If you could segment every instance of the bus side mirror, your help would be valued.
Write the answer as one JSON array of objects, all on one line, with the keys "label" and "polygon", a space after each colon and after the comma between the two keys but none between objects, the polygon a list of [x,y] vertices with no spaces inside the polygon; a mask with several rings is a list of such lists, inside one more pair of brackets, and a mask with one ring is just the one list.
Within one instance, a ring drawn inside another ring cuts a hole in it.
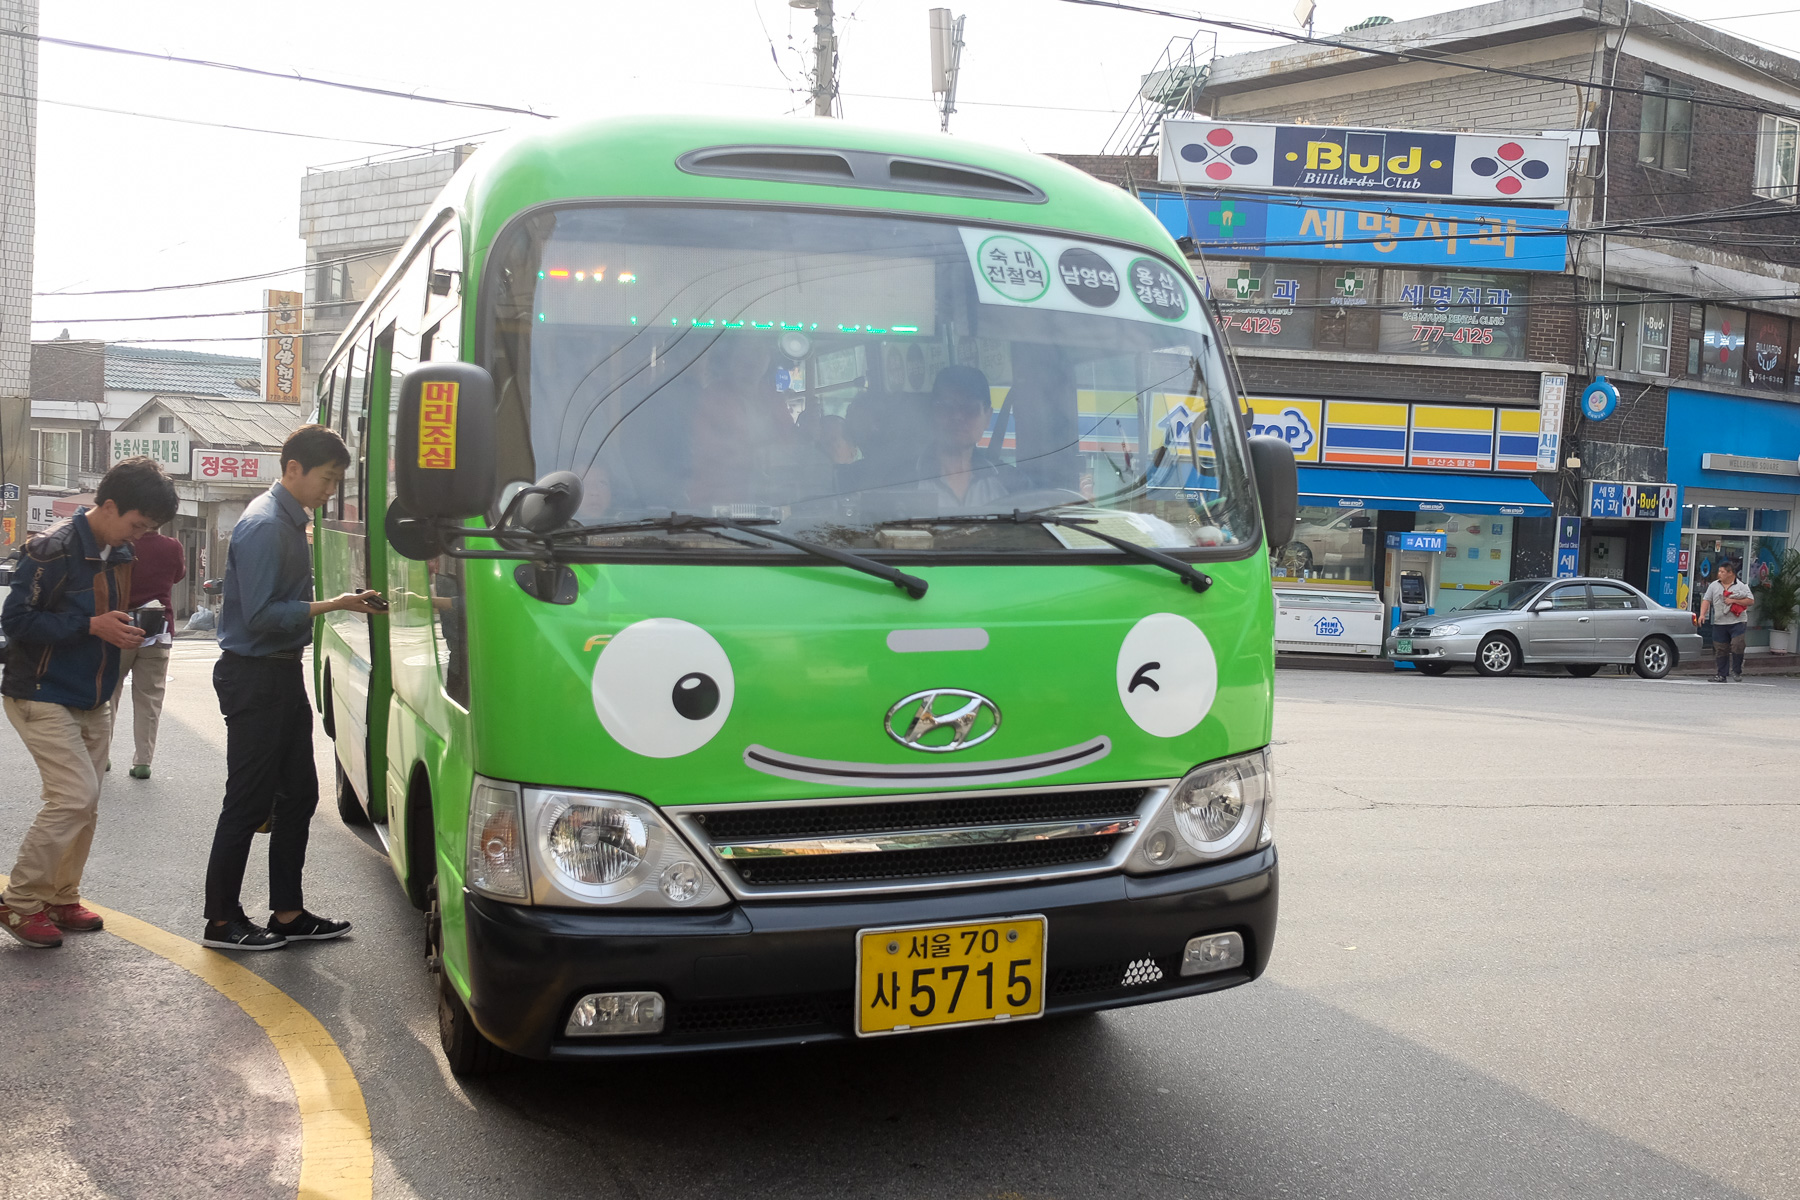
[{"label": "bus side mirror", "polygon": [[1296,465],[1291,445],[1283,439],[1270,436],[1253,436],[1248,439],[1263,520],[1266,543],[1271,552],[1288,544],[1294,536],[1298,505]]},{"label": "bus side mirror", "polygon": [[491,375],[478,365],[456,362],[426,362],[407,372],[401,382],[394,452],[398,503],[410,516],[423,520],[458,519],[485,514],[493,500],[496,480],[495,391]]}]

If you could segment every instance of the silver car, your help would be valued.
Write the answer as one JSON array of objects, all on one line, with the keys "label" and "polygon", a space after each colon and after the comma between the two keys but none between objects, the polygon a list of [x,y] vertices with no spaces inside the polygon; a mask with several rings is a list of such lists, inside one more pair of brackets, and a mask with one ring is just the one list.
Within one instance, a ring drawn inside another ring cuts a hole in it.
[{"label": "silver car", "polygon": [[1606,664],[1631,664],[1643,679],[1661,679],[1685,656],[1701,654],[1702,643],[1689,612],[1663,606],[1620,580],[1592,578],[1516,580],[1488,590],[1458,609],[1404,622],[1385,641],[1385,651],[1391,659],[1414,662],[1425,674],[1442,675],[1454,664],[1470,664],[1482,675],[1503,676],[1526,664],[1561,664],[1575,677],[1591,676]]}]

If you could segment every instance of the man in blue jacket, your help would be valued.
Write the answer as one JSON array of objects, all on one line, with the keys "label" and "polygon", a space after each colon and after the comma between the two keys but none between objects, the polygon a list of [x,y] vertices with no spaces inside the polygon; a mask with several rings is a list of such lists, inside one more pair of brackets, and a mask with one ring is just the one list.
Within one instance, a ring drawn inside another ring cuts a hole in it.
[{"label": "man in blue jacket", "polygon": [[151,458],[138,457],[121,460],[102,478],[92,507],[27,540],[0,618],[10,639],[1,686],[6,714],[38,764],[43,784],[41,809],[24,839],[0,904],[0,925],[25,945],[42,948],[61,946],[63,933],[100,930],[103,919],[80,904],[80,884],[96,825],[101,782],[108,756],[111,728],[110,699],[117,687],[121,649],[139,646],[143,633],[131,624],[126,611],[131,591],[131,541],[175,517],[178,501],[173,484]]}]

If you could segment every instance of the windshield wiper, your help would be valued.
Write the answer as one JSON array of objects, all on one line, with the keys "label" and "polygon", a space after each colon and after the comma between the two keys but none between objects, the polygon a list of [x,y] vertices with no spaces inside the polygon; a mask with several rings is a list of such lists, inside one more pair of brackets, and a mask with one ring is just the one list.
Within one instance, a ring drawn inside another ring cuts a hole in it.
[{"label": "windshield wiper", "polygon": [[789,546],[816,558],[836,563],[890,582],[915,599],[923,598],[929,588],[927,581],[886,564],[823,544],[790,536],[764,527],[779,523],[774,518],[748,518],[738,519],[671,512],[668,516],[568,528],[550,533],[547,537],[557,540],[640,531],[703,531],[730,530]]},{"label": "windshield wiper", "polygon": [[1115,537],[1091,527],[1097,523],[1097,518],[1069,517],[1045,510],[1026,512],[1015,510],[1009,514],[972,514],[960,516],[950,516],[907,518],[884,522],[877,528],[942,524],[1052,524],[1077,530],[1128,554],[1161,567],[1175,574],[1197,594],[1212,586],[1212,578],[1189,564],[1156,549]]}]

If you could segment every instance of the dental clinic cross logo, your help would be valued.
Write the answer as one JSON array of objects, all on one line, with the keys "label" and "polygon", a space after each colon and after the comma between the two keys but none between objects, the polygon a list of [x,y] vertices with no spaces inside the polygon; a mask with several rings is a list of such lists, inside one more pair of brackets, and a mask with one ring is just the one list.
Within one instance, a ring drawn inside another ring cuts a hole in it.
[{"label": "dental clinic cross logo", "polygon": [[1355,270],[1346,270],[1343,274],[1337,277],[1334,283],[1335,289],[1339,294],[1347,299],[1353,299],[1362,293],[1366,285],[1366,280],[1362,272]]},{"label": "dental clinic cross logo", "polygon": [[1194,163],[1204,163],[1204,173],[1213,180],[1222,181],[1229,179],[1233,172],[1233,165],[1247,166],[1258,161],[1258,151],[1253,147],[1237,143],[1233,133],[1228,127],[1218,126],[1208,131],[1202,142],[1193,142],[1182,146],[1179,153],[1184,160]]},{"label": "dental clinic cross logo", "polygon": [[1486,156],[1478,157],[1470,162],[1469,169],[1477,176],[1493,179],[1495,190],[1504,195],[1511,196],[1520,192],[1524,186],[1523,180],[1541,180],[1549,173],[1549,164],[1541,160],[1525,158],[1526,152],[1518,143],[1509,141],[1498,147],[1492,157]]},{"label": "dental clinic cross logo", "polygon": [[1249,268],[1240,268],[1236,275],[1227,280],[1227,287],[1238,300],[1245,300],[1261,291],[1263,281],[1258,277],[1253,276]]},{"label": "dental clinic cross logo", "polygon": [[1235,237],[1234,227],[1242,215],[1234,203],[1225,203],[1207,216],[1207,222],[1218,229],[1218,240],[1228,241]]}]

